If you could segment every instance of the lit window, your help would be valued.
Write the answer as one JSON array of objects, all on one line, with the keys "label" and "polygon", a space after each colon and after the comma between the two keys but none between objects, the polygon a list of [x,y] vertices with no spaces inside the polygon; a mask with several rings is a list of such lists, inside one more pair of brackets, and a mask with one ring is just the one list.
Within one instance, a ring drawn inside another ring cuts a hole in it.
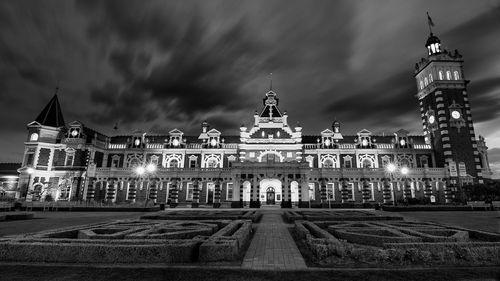
[{"label": "lit window", "polygon": [[424,87],[424,85],[422,81],[420,81],[420,89],[423,89]]},{"label": "lit window", "polygon": [[329,200],[333,200],[334,202],[335,198],[334,187],[334,183],[327,183],[327,199]]},{"label": "lit window", "polygon": [[227,183],[227,189],[226,196],[226,200],[232,200],[233,194],[233,183]]},{"label": "lit window", "polygon": [[354,183],[349,183],[347,187],[348,200],[355,200],[354,193]]},{"label": "lit window", "polygon": [[362,165],[363,168],[372,168],[372,161],[368,159],[364,159],[366,160],[363,160]]},{"label": "lit window", "polygon": [[334,166],[334,164],[332,160],[330,159],[326,159],[325,161],[324,159],[323,166],[325,168],[333,168]]},{"label": "lit window", "polygon": [[459,80],[459,75],[458,71],[454,71],[454,78],[455,80]]},{"label": "lit window", "polygon": [[197,160],[195,159],[190,159],[189,163],[189,167],[192,168],[196,168]]},{"label": "lit window", "polygon": [[429,83],[432,83],[433,82],[433,78],[432,74],[429,74]]},{"label": "lit window", "polygon": [[37,141],[39,137],[40,136],[36,133],[32,133],[30,137],[30,141]]},{"label": "lit window", "polygon": [[218,162],[217,159],[213,158],[210,158],[207,162],[207,168],[216,168],[218,166]]},{"label": "lit window", "polygon": [[169,168],[178,168],[179,166],[179,161],[176,159],[171,159],[169,163]]},{"label": "lit window", "polygon": [[424,85],[427,86],[428,84],[428,80],[426,76],[424,79]]},{"label": "lit window", "polygon": [[439,71],[438,75],[439,73],[439,80],[444,80],[443,73],[442,71]]},{"label": "lit window", "polygon": [[352,168],[352,159],[350,158],[344,158],[344,167],[347,168]]},{"label": "lit window", "polygon": [[311,200],[315,200],[315,184],[313,183],[309,183],[309,199]]},{"label": "lit window", "polygon": [[446,76],[447,80],[452,80],[451,73],[450,71],[446,71]]},{"label": "lit window", "polygon": [[187,191],[186,200],[193,200],[193,192],[194,194],[193,189],[194,191],[193,187],[193,184],[191,183],[187,183]]},{"label": "lit window", "polygon": [[439,44],[438,43],[434,43],[433,45],[435,52],[440,52]]}]

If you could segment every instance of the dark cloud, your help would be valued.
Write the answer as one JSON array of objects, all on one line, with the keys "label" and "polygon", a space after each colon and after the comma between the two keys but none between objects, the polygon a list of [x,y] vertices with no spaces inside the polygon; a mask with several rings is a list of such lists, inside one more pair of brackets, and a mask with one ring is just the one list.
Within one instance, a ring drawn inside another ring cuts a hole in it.
[{"label": "dark cloud", "polygon": [[[489,147],[500,147],[498,128],[490,124],[498,123],[500,56],[497,49],[500,44],[499,3],[460,1],[396,1],[388,0],[366,1],[295,1],[275,0],[229,1],[221,0],[149,1],[129,0],[33,1],[24,0],[0,2],[0,102],[9,105],[0,111],[0,126],[4,140],[10,136],[21,152],[23,147],[25,125],[34,118],[49,99],[58,84],[61,89],[59,95],[66,121],[78,119],[87,125],[105,133],[114,134],[112,128],[118,121],[121,135],[135,129],[170,131],[174,126],[189,134],[198,135],[201,121],[206,120],[224,134],[237,134],[241,123],[251,124],[254,110],[262,106],[262,99],[269,86],[268,75],[272,71],[274,88],[280,99],[280,108],[288,111],[290,124],[301,123],[306,134],[316,134],[330,125],[335,117],[341,122],[343,132],[352,133],[364,128],[374,131],[393,131],[401,127],[420,134],[421,128],[413,66],[425,53],[424,43],[427,38],[426,11],[430,11],[436,23],[435,31],[446,47],[457,48],[464,55],[466,78],[471,80],[468,91],[475,121],[485,132],[478,132],[493,140]],[[11,154],[4,159],[19,157]]]}]

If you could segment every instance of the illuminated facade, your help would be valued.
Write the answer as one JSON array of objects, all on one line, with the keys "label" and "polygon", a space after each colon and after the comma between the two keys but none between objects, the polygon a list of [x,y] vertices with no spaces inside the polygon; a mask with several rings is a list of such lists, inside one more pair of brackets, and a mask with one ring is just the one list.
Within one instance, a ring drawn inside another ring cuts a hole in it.
[{"label": "illuminated facade", "polygon": [[291,206],[301,202],[326,205],[331,204],[391,203],[395,200],[419,199],[444,203],[452,202],[458,185],[471,182],[481,183],[490,173],[484,139],[475,139],[460,54],[442,50],[438,38],[431,34],[427,44],[428,56],[417,63],[415,75],[424,130],[424,135],[414,135],[405,130],[398,130],[389,135],[374,135],[365,128],[354,135],[344,135],[337,121],[317,135],[303,135],[301,126],[289,127],[287,113],[280,110],[277,94],[271,89],[265,94],[262,110],[254,113],[254,123],[250,126],[241,126],[239,135],[226,135],[204,122],[198,135],[186,135],[179,128],[162,135],[138,131],[126,136],[106,136],[87,127],[77,120],[66,125],[56,95],[35,120],[28,124],[28,134],[20,176],[21,196],[27,196],[33,200],[41,200],[49,193],[55,200],[90,200],[120,203],[149,200],[168,203],[172,205],[187,204],[194,207],[204,204],[241,206],[250,202],[257,202],[261,204]]}]

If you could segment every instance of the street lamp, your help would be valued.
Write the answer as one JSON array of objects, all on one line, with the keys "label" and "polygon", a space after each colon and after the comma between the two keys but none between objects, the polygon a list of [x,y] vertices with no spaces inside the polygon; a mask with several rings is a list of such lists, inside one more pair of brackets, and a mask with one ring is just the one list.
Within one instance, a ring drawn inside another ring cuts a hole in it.
[{"label": "street lamp", "polygon": [[150,190],[150,176],[156,172],[157,168],[157,167],[154,163],[150,163],[145,166],[137,166],[135,169],[135,173],[140,177],[144,176],[142,175],[147,175],[148,181],[147,180],[146,197],[146,205],[149,200],[150,196],[149,194]]},{"label": "street lamp", "polygon": [[[404,180],[404,184],[403,191],[405,194],[406,198],[410,196],[411,196],[411,190],[408,192],[409,187],[407,187],[407,175],[409,174],[410,170],[407,166],[404,166],[399,169],[399,172]],[[386,165],[386,170],[391,176],[391,181],[393,181],[394,177],[394,173],[395,175],[398,169],[398,168],[395,163],[390,163]],[[396,205],[396,195],[394,186],[392,187],[393,201],[393,205]],[[407,194],[410,193],[410,195]]]}]

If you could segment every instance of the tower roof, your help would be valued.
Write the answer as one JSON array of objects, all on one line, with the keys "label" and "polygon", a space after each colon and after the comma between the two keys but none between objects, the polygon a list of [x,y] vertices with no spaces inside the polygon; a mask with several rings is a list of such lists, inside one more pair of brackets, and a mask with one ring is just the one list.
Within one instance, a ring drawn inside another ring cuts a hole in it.
[{"label": "tower roof", "polygon": [[429,37],[426,42],[425,47],[431,46],[429,45],[436,43],[440,43],[440,39],[432,33],[430,33]]},{"label": "tower roof", "polygon": [[65,124],[60,105],[58,99],[57,94],[55,94],[38,116],[35,121],[42,125],[46,126],[57,127],[61,127],[65,126]]}]

